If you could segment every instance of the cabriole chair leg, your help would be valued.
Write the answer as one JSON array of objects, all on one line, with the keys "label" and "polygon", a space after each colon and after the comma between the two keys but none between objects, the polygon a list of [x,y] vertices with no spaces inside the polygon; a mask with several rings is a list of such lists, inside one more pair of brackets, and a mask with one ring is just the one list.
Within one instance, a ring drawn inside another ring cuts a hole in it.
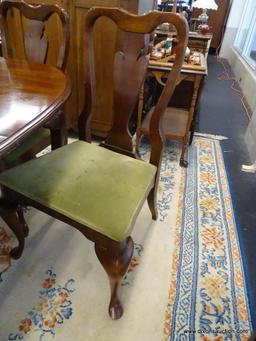
[{"label": "cabriole chair leg", "polygon": [[95,251],[98,258],[109,278],[110,285],[111,291],[111,297],[109,307],[109,313],[110,317],[114,320],[119,319],[123,314],[123,308],[121,304],[120,300],[118,296],[118,288],[121,280],[128,268],[133,254],[134,243],[131,237],[129,237],[123,242],[119,243],[114,241],[110,241],[106,244],[102,244],[99,242],[95,243]]},{"label": "cabriole chair leg", "polygon": [[155,191],[156,191],[154,186],[148,195],[147,200],[149,208],[151,212],[152,218],[153,220],[157,220],[158,215],[157,204],[157,197]]}]

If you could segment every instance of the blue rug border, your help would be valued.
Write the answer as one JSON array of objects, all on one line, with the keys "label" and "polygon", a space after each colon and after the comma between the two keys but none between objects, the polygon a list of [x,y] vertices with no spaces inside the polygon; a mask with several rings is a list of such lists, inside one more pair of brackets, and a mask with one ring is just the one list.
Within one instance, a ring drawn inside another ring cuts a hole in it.
[{"label": "blue rug border", "polygon": [[[222,164],[224,167],[224,183],[226,183],[228,187],[228,196],[231,207],[231,209],[235,231],[235,234],[240,257],[241,270],[242,272],[245,297],[245,303],[247,307],[249,322],[249,331],[250,335],[253,333],[255,326],[254,327],[255,317],[254,302],[248,275],[248,265],[246,261],[243,244],[241,246],[241,235],[239,230],[240,226],[236,211],[237,213],[236,206],[233,201],[233,190],[231,190],[232,181],[230,181],[229,170],[225,161],[224,156],[223,149],[221,144],[221,140],[208,135],[209,136],[196,136],[200,139],[205,139],[213,143],[212,148],[213,146],[216,160],[218,163],[217,152],[220,156],[219,160],[223,162]],[[176,297],[172,309],[174,311],[171,322],[169,326],[169,336],[168,341],[172,340],[174,329],[172,328],[173,324],[176,319],[176,309],[174,309],[175,305],[177,306],[177,295]],[[188,187],[187,186],[187,172],[185,172],[184,188]],[[189,340],[191,341],[195,340],[195,334],[189,335]],[[181,252],[179,252],[179,260],[178,264],[180,265],[180,260]],[[182,221],[184,218],[184,209],[182,215]],[[180,277],[180,272],[178,272],[177,277],[181,278]],[[233,304],[237,305],[235,298]],[[183,199],[183,207],[184,205],[184,197]],[[189,161],[189,159],[187,152],[187,157]],[[185,188],[183,192],[186,192]],[[179,281],[178,279],[176,285]],[[235,317],[239,320],[237,316]],[[175,286],[178,287],[178,285]]]}]

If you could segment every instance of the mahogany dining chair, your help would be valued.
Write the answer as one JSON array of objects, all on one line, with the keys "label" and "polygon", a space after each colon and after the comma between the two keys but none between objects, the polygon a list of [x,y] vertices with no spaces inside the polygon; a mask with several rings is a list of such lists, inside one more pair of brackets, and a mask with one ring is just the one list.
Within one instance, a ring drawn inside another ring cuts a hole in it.
[{"label": "mahogany dining chair", "polygon": [[[146,199],[153,219],[157,220],[157,190],[162,156],[165,140],[161,127],[161,119],[175,88],[182,65],[188,37],[188,26],[184,18],[178,14],[153,11],[145,15],[138,16],[116,8],[95,7],[87,12],[84,35],[85,61],[85,106],[79,120],[79,140],[64,146],[38,158],[29,161],[0,174],[0,185],[5,187],[8,200],[18,207],[18,205],[32,206],[64,222],[77,229],[86,237],[94,243],[96,255],[109,277],[111,292],[109,307],[109,315],[113,320],[122,317],[123,309],[118,294],[119,283],[127,270],[133,254],[133,241],[131,235],[136,219]],[[144,36],[152,33],[155,28],[164,22],[168,22],[176,27],[178,36],[175,62],[152,115],[149,134],[151,149],[149,162],[142,161],[134,151],[133,140],[128,128],[130,119],[138,101],[138,97],[147,71],[148,59]],[[95,71],[97,58],[93,43],[93,29],[101,17],[106,17],[113,21],[123,34],[113,61],[114,69],[113,77],[114,85],[114,124],[105,141],[98,145],[91,143],[90,125],[93,109],[97,104]],[[17,214],[13,211],[13,218],[17,224]]]}]

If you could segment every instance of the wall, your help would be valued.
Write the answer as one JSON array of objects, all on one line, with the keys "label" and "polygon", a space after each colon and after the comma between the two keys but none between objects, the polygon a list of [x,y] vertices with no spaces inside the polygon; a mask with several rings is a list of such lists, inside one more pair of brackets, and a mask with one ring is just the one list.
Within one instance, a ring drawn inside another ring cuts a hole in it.
[{"label": "wall", "polygon": [[233,47],[234,41],[237,31],[240,20],[241,15],[243,8],[244,0],[233,0],[232,6],[225,33],[220,53],[220,57],[228,59],[230,65],[234,73],[236,78],[239,82],[242,90],[245,96],[250,108],[253,113],[256,107],[256,96],[255,92],[256,84],[256,75],[244,60],[240,56]]},{"label": "wall", "polygon": [[229,59],[232,55],[232,51],[231,47],[233,44],[236,34],[238,26],[240,21],[241,13],[243,8],[243,4],[244,0],[233,0],[231,9],[227,23],[226,28],[226,29],[220,53],[221,57]]},{"label": "wall", "polygon": [[248,126],[245,136],[245,141],[247,145],[251,160],[253,163],[256,159],[256,90],[256,75],[244,60],[240,56],[236,51],[233,46],[240,20],[241,14],[242,13],[244,0],[233,0],[232,6],[225,33],[220,53],[220,57],[227,59],[237,80],[238,80],[241,88],[248,104],[253,115]]},{"label": "wall", "polygon": [[245,142],[247,146],[250,158],[252,163],[254,163],[255,160],[256,162],[256,109],[255,112],[253,114],[245,134]]}]

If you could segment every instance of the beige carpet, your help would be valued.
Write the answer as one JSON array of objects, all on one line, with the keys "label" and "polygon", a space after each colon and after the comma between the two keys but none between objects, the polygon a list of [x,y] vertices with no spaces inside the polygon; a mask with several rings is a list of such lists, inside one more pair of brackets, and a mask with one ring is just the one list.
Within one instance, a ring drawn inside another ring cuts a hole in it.
[{"label": "beige carpet", "polygon": [[[193,185],[193,174],[206,171],[200,169],[199,157],[204,157],[206,164],[211,162],[211,154],[222,163],[221,156],[216,158],[216,150],[219,146],[219,141],[197,137],[190,151],[190,165],[187,173],[178,166],[180,149],[176,145],[170,144],[166,151],[163,163],[159,189],[159,218],[157,222],[152,221],[148,207],[145,205],[138,219],[132,235],[135,242],[135,253],[128,272],[123,280],[120,292],[124,308],[124,315],[119,321],[113,321],[108,317],[109,289],[107,277],[95,255],[93,245],[76,230],[33,209],[29,209],[26,215],[31,231],[21,260],[9,262],[8,253],[11,244],[15,242],[8,228],[1,221],[0,240],[0,270],[1,274],[0,291],[0,341],[10,340],[67,341],[146,341],[175,340],[202,340],[207,341],[244,340],[250,329],[249,312],[244,284],[243,270],[240,261],[236,259],[236,265],[240,270],[242,286],[237,296],[240,301],[240,315],[234,314],[237,303],[231,296],[232,284],[224,281],[223,273],[229,268],[232,257],[227,258],[220,273],[221,258],[219,268],[212,268],[208,258],[208,270],[203,275],[202,270],[205,254],[200,259],[200,253],[195,255],[195,250],[186,248],[194,237],[195,221],[193,217],[201,217],[207,206],[212,217],[216,208],[209,200],[203,208],[202,199],[198,205],[192,189],[186,183]],[[202,235],[202,244],[198,245],[198,250],[203,251],[204,242],[208,240],[208,250],[213,244],[209,243],[215,226],[209,226],[208,235]],[[220,237],[219,245],[217,232],[216,249],[228,244],[229,238],[226,234]],[[222,325],[214,316],[215,305],[219,313],[223,313]],[[189,209],[184,210],[191,203],[202,209],[199,213]],[[210,187],[215,180],[208,171],[208,175],[204,175],[203,181],[210,181]],[[224,328],[235,330],[235,324],[239,329],[241,337],[234,331],[230,334],[224,333]],[[202,325],[202,319],[210,321],[211,330],[207,332],[206,324]],[[193,266],[190,270],[185,261],[190,254]],[[202,314],[205,299],[207,303],[206,314]],[[234,244],[237,243],[236,234],[233,234]],[[186,239],[182,237],[185,229],[187,233]],[[218,257],[214,252],[209,256]],[[229,219],[233,220],[232,211]],[[214,333],[219,326],[219,333]],[[228,309],[223,310],[222,304]],[[241,333],[242,328],[247,331]],[[222,204],[216,199],[217,204]]]}]

